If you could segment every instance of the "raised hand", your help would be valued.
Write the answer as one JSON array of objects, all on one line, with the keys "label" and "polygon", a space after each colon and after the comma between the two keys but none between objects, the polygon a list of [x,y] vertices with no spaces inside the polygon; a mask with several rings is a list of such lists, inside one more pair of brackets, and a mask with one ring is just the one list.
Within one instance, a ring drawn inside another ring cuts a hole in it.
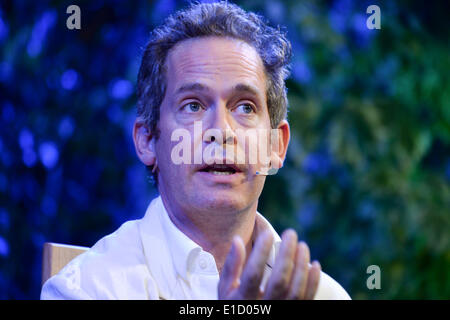
[{"label": "raised hand", "polygon": [[319,283],[321,268],[320,264],[316,261],[309,265],[310,253],[307,244],[303,242],[299,242],[295,230],[289,229],[282,234],[282,242],[274,265],[266,286],[262,290],[261,285],[266,264],[274,241],[269,230],[259,235],[246,263],[246,255],[244,243],[237,235],[233,240],[231,248],[223,268],[218,288],[219,299],[314,299]]}]

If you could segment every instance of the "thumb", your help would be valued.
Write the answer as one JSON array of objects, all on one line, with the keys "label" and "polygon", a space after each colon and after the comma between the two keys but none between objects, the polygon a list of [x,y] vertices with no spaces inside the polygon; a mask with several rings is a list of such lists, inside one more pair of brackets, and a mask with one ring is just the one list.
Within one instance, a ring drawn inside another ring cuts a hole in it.
[{"label": "thumb", "polygon": [[245,260],[246,253],[245,252],[245,247],[243,241],[240,236],[234,236],[232,243],[231,248],[228,254],[225,262],[220,276],[219,288],[219,299],[223,298],[236,288],[239,287],[240,282],[240,278]]}]

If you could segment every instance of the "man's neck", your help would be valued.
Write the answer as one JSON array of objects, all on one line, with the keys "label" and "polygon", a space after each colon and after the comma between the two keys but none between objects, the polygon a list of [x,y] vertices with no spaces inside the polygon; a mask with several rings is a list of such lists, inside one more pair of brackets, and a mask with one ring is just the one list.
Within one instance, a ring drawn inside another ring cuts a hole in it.
[{"label": "man's neck", "polygon": [[169,203],[162,194],[161,196],[162,200],[170,219],[177,228],[206,251],[210,253],[214,256],[218,270],[221,272],[231,246],[232,240],[235,235],[239,235],[242,239],[246,247],[247,257],[252,248],[253,234],[255,224],[257,205],[257,200],[255,203],[244,210],[217,215],[220,210],[215,210],[216,214],[211,214],[211,212],[200,212],[197,210],[194,212],[186,212]]}]

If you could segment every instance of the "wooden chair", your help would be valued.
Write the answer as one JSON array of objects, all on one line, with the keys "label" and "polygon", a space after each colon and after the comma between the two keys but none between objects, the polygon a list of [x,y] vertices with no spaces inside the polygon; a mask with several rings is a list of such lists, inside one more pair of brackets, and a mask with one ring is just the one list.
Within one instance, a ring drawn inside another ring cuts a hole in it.
[{"label": "wooden chair", "polygon": [[42,276],[42,286],[46,280],[57,273],[67,264],[73,259],[77,256],[89,249],[88,247],[77,246],[54,243],[46,242],[43,247],[43,253]]}]

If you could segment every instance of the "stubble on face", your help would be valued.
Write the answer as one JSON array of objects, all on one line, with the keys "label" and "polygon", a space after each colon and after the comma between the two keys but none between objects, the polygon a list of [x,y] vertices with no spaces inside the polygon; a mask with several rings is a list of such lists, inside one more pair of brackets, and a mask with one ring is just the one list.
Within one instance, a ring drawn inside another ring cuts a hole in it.
[{"label": "stubble on face", "polygon": [[[254,168],[250,168],[241,178],[229,183],[218,183],[199,174],[195,165],[183,164],[175,165],[171,158],[171,151],[177,142],[171,141],[171,133],[178,128],[184,128],[193,134],[194,118],[203,122],[203,130],[215,127],[221,130],[228,130],[262,128],[270,130],[270,122],[265,95],[266,89],[266,77],[261,59],[254,48],[242,41],[232,39],[209,37],[183,41],[175,46],[169,53],[166,64],[167,89],[161,108],[159,124],[160,136],[156,144],[159,172],[158,177],[160,192],[168,206],[177,211],[181,211],[187,214],[191,213],[207,212],[209,217],[219,217],[228,212],[233,213],[251,210],[256,212],[257,203],[266,178],[253,175]],[[232,90],[236,85],[242,83],[256,89],[256,94],[250,97],[259,110],[253,118],[243,119],[232,112],[233,106],[243,99],[250,100],[248,95],[235,95]],[[206,107],[201,116],[181,113],[180,108],[189,101],[195,101]],[[193,90],[183,95],[176,95],[177,90],[185,83],[201,83],[208,90]],[[193,141],[192,151],[205,143],[202,139]]]}]

